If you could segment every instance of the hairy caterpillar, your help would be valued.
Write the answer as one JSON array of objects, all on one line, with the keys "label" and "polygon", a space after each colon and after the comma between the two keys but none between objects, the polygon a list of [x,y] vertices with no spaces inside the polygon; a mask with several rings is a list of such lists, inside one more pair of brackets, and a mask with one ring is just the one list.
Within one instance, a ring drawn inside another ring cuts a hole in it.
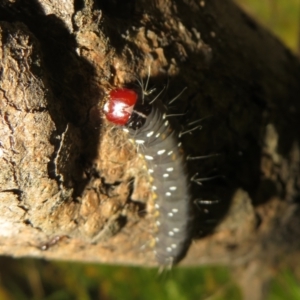
[{"label": "hairy caterpillar", "polygon": [[191,208],[189,188],[189,181],[185,167],[185,160],[179,139],[180,134],[176,133],[170,124],[164,106],[158,98],[151,102],[144,99],[145,94],[139,96],[135,90],[122,88],[118,88],[111,91],[108,101],[104,104],[104,112],[107,120],[117,125],[124,126],[124,129],[139,147],[139,151],[144,157],[147,162],[149,175],[153,178],[152,187],[153,192],[152,196],[155,200],[155,211],[157,231],[155,238],[155,253],[158,263],[162,265],[171,265],[179,261],[184,255],[190,243],[191,237],[190,230],[191,218]]}]

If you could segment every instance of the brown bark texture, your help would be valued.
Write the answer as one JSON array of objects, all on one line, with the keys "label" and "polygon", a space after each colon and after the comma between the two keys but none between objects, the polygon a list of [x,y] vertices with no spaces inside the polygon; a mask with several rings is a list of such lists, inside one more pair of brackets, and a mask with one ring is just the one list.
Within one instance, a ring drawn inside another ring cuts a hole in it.
[{"label": "brown bark texture", "polygon": [[249,276],[267,277],[273,268],[288,257],[298,258],[300,244],[299,199],[299,172],[300,68],[299,61],[273,36],[246,15],[231,1],[156,0],[152,1],[116,1],[0,0],[0,168],[0,255],[25,256],[119,264],[151,266],[156,265],[152,244],[155,228],[155,219],[147,209],[150,187],[149,178],[145,175],[144,162],[138,155],[137,147],[130,143],[122,129],[112,125],[103,117],[102,108],[110,90],[116,87],[135,87],[138,79],[145,80],[150,69],[150,86],[159,91],[167,85],[161,96],[166,103],[186,89],[171,106],[178,126],[185,128],[191,123],[203,118],[202,129],[183,136],[184,152],[193,157],[218,154],[207,159],[187,161],[189,177],[218,177],[198,184],[191,182],[191,199],[193,206],[192,242],[180,265],[224,264],[234,266],[242,273],[244,269],[251,270],[240,280],[249,289]]}]

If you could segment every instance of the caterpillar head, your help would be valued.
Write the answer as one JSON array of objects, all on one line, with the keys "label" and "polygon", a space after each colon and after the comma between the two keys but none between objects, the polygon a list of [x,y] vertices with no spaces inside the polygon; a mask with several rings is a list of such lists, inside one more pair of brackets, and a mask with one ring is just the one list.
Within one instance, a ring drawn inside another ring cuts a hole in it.
[{"label": "caterpillar head", "polygon": [[104,105],[104,113],[108,121],[109,121],[116,125],[123,126],[134,129],[135,130],[140,128],[144,123],[151,110],[151,105],[148,101],[144,103],[143,98],[139,96],[135,90],[124,88],[118,88],[111,91],[109,97],[107,101]]},{"label": "caterpillar head", "polygon": [[116,125],[125,125],[129,120],[132,114],[133,110],[138,98],[138,94],[134,90],[130,89],[122,88],[118,88],[110,91],[109,98],[104,105],[104,113],[108,121],[109,121]]}]

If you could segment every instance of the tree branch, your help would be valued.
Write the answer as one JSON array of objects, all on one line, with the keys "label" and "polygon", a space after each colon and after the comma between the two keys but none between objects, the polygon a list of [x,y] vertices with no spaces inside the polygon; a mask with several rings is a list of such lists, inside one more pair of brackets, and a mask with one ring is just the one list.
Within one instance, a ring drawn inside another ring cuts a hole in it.
[{"label": "tree branch", "polygon": [[[181,263],[185,265],[220,263],[237,266],[273,266],[287,253],[299,253],[299,130],[299,62],[278,40],[248,17],[230,1],[180,1],[126,2],[120,11],[113,2],[108,5],[86,0],[81,7],[78,3],[54,1],[3,2],[0,6],[1,31],[0,132],[1,167],[0,182],[0,253],[18,256],[27,256],[155,266],[156,262],[149,242],[153,237],[154,219],[146,210],[149,193],[149,182],[135,148],[121,129],[114,127],[103,118],[102,108],[109,90],[117,86],[135,86],[137,78],[145,78],[151,66],[150,85],[158,91],[168,84],[164,97],[166,102],[175,97],[187,86],[187,90],[172,105],[172,113],[185,113],[175,118],[179,127],[211,115],[203,123],[203,129],[183,137],[184,152],[194,157],[216,153],[220,155],[204,160],[194,160],[187,165],[190,177],[197,173],[202,177],[222,175],[220,179],[213,180],[202,185],[192,184],[191,193],[194,201],[195,221],[193,228],[193,241],[187,254]],[[198,199],[218,200],[208,205]]]}]

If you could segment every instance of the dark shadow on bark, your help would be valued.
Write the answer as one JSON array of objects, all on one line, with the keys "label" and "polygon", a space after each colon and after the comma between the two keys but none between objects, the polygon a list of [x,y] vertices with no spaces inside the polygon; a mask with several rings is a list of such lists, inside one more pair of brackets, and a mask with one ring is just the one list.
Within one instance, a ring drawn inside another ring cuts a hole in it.
[{"label": "dark shadow on bark", "polygon": [[[62,135],[66,130],[68,122],[74,125],[75,134],[76,138],[69,145],[68,152],[71,153],[72,161],[64,161],[63,179],[57,176],[54,163],[54,159],[58,153],[54,153],[52,160],[49,164],[49,176],[61,181],[67,186],[75,186],[74,199],[81,194],[85,187],[87,182],[86,176],[84,174],[89,163],[95,157],[100,136],[101,117],[91,111],[104,96],[103,92],[95,86],[94,81],[95,72],[91,64],[78,56],[75,51],[77,46],[75,38],[69,31],[61,20],[53,15],[45,15],[44,11],[37,1],[30,0],[26,1],[16,1],[12,3],[5,1],[0,4],[0,19],[4,21],[13,22],[21,22],[26,25],[35,36],[38,39],[43,58],[44,74],[34,74],[45,79],[45,85],[49,87],[49,101],[48,106],[49,112],[56,125],[57,129],[51,141],[58,151],[60,145],[60,141],[57,137]],[[29,70],[34,73],[34,69]]]}]

